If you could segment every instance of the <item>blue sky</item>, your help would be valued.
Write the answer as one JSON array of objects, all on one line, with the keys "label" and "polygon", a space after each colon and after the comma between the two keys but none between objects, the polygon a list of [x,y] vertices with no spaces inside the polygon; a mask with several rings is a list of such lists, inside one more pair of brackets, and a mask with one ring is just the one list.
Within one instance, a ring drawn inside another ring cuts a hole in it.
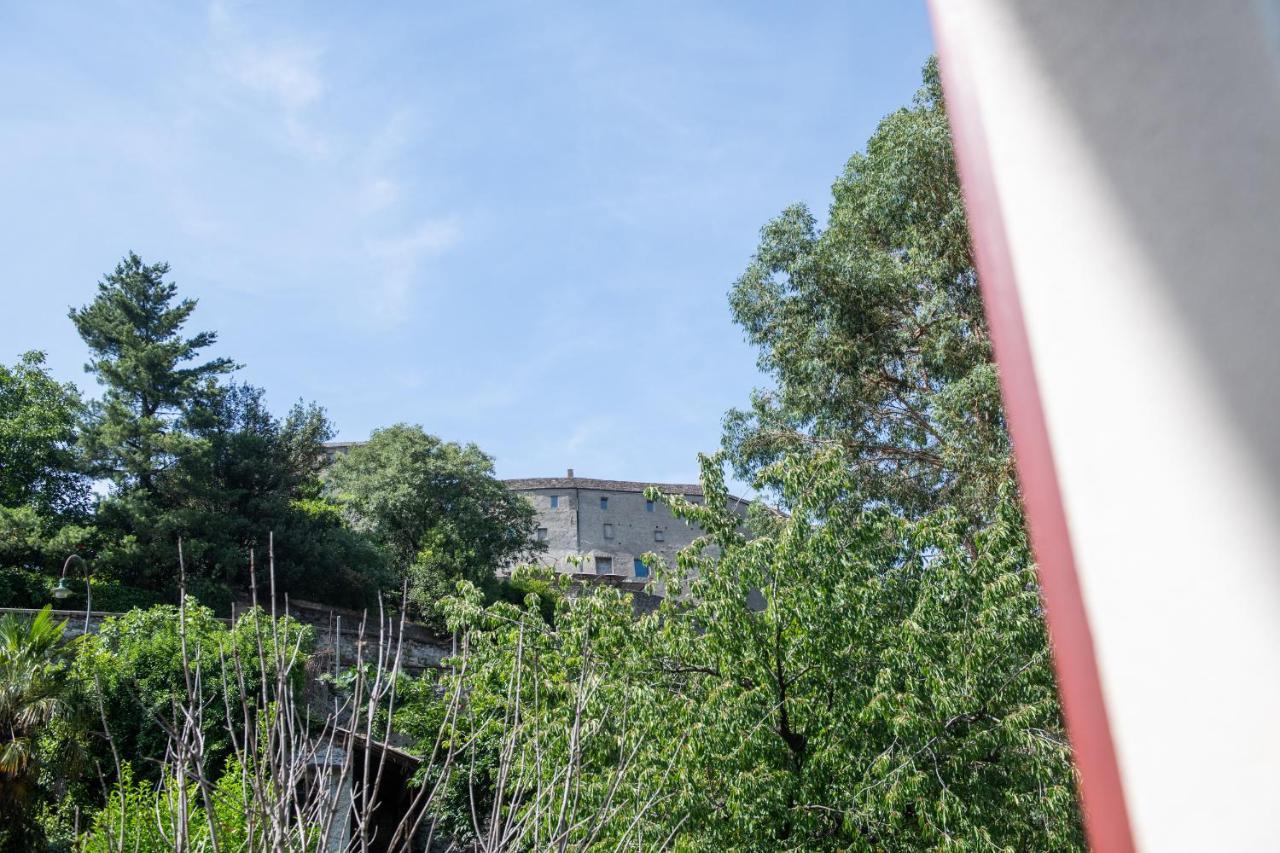
[{"label": "blue sky", "polygon": [[33,3],[0,6],[0,247],[5,263],[0,319],[0,360],[11,364],[25,349],[46,349],[53,373],[97,395],[66,309],[91,300],[96,282],[128,249],[171,264],[181,292],[201,300],[191,327],[219,332],[217,351],[245,364],[239,378],[263,386],[278,412],[302,397],[325,405],[344,439],[361,439],[377,427],[408,420],[451,440],[474,441],[495,457],[501,477],[558,475],[572,465],[580,476],[673,481],[696,480],[696,453],[717,447],[722,415],[765,381],[727,308],[726,294],[751,257],[761,225],[798,200],[825,213],[831,182],[883,115],[910,99],[931,44],[923,2],[700,3],[228,3],[161,2]]}]

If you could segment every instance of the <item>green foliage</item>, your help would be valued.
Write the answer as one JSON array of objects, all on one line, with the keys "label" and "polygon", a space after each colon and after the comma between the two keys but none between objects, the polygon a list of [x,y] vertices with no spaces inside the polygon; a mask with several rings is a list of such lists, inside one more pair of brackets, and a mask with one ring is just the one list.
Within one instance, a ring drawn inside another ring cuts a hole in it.
[{"label": "green foliage", "polygon": [[97,538],[93,528],[85,525],[66,523],[64,519],[43,515],[32,506],[12,508],[0,507],[0,606],[25,607],[40,607],[48,603],[50,591],[60,568],[69,555],[92,551]]},{"label": "green foliage", "polygon": [[[793,511],[776,533],[745,542],[735,529],[717,464],[704,465],[705,507],[676,503],[676,511],[705,527],[720,556],[693,547],[681,555],[681,572],[696,572],[690,605],[657,642],[669,672],[692,672],[685,683],[703,696],[689,725],[703,735],[686,797],[697,847],[745,849],[1075,849],[1083,846],[1069,750],[1062,727],[1034,574],[1015,493],[1005,485],[990,523],[969,540],[969,527],[957,513],[946,509],[915,520],[862,505],[845,451],[832,449],[810,457],[789,457],[771,473]],[[745,606],[750,589],[762,590],[765,606],[758,612]]]},{"label": "green foliage", "polygon": [[262,389],[232,382],[226,386],[206,387],[185,424],[194,442],[158,487],[165,509],[158,523],[171,541],[181,534],[188,566],[196,577],[239,590],[249,587],[248,554],[253,549],[261,558],[272,544],[277,588],[299,597],[348,605],[373,602],[385,576],[382,557],[368,542],[346,530],[336,516],[316,511],[324,441],[333,436],[333,428],[322,408],[297,402],[283,420],[275,418],[267,409]]},{"label": "green foliage", "polygon": [[20,608],[42,607],[50,603],[50,594],[55,582],[52,575],[15,567],[0,568],[0,606]]},{"label": "green foliage", "polygon": [[466,579],[481,585],[489,580],[497,567],[535,553],[533,506],[494,478],[492,459],[475,446],[445,442],[424,432],[421,427],[399,424],[374,432],[369,441],[336,460],[325,473],[325,494],[343,507],[352,528],[373,538],[384,549],[390,563],[408,580],[410,599],[423,614],[437,619],[436,601],[451,593],[457,580]]},{"label": "green foliage", "polygon": [[241,776],[245,769],[233,760],[213,787],[211,794],[212,815],[194,782],[182,787],[181,781],[171,777],[158,786],[146,779],[137,779],[131,765],[125,764],[104,808],[95,813],[92,824],[79,840],[81,853],[116,853],[121,849],[143,853],[169,853],[174,850],[180,827],[186,834],[183,850],[251,850],[247,817],[254,805]]},{"label": "green foliage", "polygon": [[[977,284],[936,63],[930,60],[914,104],[887,117],[836,182],[825,228],[802,205],[790,208],[765,227],[753,262],[731,291],[731,307],[776,387],[754,394],[751,409],[726,416],[725,448],[737,473],[773,492],[790,515],[757,518],[762,536],[748,543],[720,508],[723,490],[718,464],[704,469],[706,508],[675,501],[676,511],[703,527],[715,549],[683,552],[676,580],[694,575],[686,624],[672,612],[655,644],[703,695],[690,725],[713,739],[686,795],[693,847],[1064,849],[1082,845],[1070,758],[1062,728],[989,339]],[[745,606],[752,589],[764,594],[763,612]]]},{"label": "green foliage", "polygon": [[248,586],[249,552],[264,556],[273,538],[278,588],[301,597],[346,604],[372,601],[386,574],[381,554],[332,519],[312,513],[298,502],[317,499],[324,443],[334,431],[322,408],[298,402],[283,420],[269,413],[262,389],[220,379],[236,366],[225,357],[198,363],[199,352],[217,341],[213,331],[184,336],[183,329],[197,307],[194,299],[178,299],[176,284],[166,281],[168,264],[147,265],[131,253],[99,285],[97,299],[69,315],[94,356],[87,368],[105,387],[103,398],[92,407],[83,439],[100,475],[111,479],[114,489],[100,504],[95,518],[100,548],[94,559],[95,574],[173,597],[178,540],[183,541],[189,584],[205,602],[226,613],[234,590]]},{"label": "green foliage", "polygon": [[64,515],[79,516],[85,511],[88,494],[88,483],[76,452],[77,426],[83,407],[79,393],[74,385],[56,383],[44,368],[44,352],[27,352],[13,368],[0,365],[0,508],[27,507],[44,517]]},{"label": "green foliage", "polygon": [[[95,579],[91,580],[92,594],[92,604],[95,612],[108,612],[121,613],[137,609],[145,609],[166,603],[167,595],[151,590],[130,586],[111,579]],[[69,586],[74,594],[61,605],[66,609],[84,608],[83,587],[73,582]]]},{"label": "green foliage", "polygon": [[[57,578],[57,572],[43,572],[11,567],[0,569],[0,606],[38,609],[51,603],[51,593]],[[122,612],[136,608],[146,608],[165,602],[167,595],[155,591],[129,586],[111,579],[93,578],[91,582],[93,610],[100,612]],[[67,599],[57,602],[58,610],[83,610],[85,606],[85,588],[80,578],[73,577],[68,584],[71,594]],[[68,551],[57,551],[63,555]]]},{"label": "green foliage", "polygon": [[77,425],[84,407],[75,386],[55,382],[44,368],[44,353],[29,352],[12,368],[0,365],[0,606],[42,606],[47,600],[48,585],[39,575],[56,571],[68,555],[90,547],[94,536],[87,526],[89,485],[77,447]]},{"label": "green foliage", "polygon": [[759,367],[775,379],[775,389],[755,392],[750,410],[728,413],[724,444],[740,477],[755,476],[784,455],[836,444],[858,475],[855,488],[864,501],[886,503],[914,516],[948,505],[976,523],[990,519],[999,484],[1010,477],[1009,447],[986,323],[983,314],[936,64],[930,61],[914,104],[885,117],[863,152],[853,156],[835,185],[826,228],[802,204],[790,207],[765,227],[754,260],[730,292],[733,316],[759,351]]},{"label": "green foliage", "polygon": [[65,622],[55,622],[47,605],[32,619],[9,613],[0,618],[0,849],[10,850],[33,849],[40,837],[33,806],[42,793],[37,784],[40,754],[39,736],[48,727],[73,713],[64,674],[73,647],[64,641]]},{"label": "green foliage", "polygon": [[[431,757],[418,782],[441,788],[431,813],[440,821],[440,830],[464,842],[491,831],[494,824],[518,827],[518,849],[582,849],[649,842],[663,826],[656,807],[663,777],[678,754],[678,738],[672,740],[672,715],[662,713],[672,698],[657,691],[645,665],[649,652],[637,638],[628,594],[603,587],[570,597],[567,578],[538,568],[520,568],[515,573],[516,585],[543,590],[528,593],[520,605],[501,600],[486,607],[481,589],[465,582],[445,606],[451,627],[463,638],[460,657],[437,685],[405,693],[396,729],[417,738],[420,753]],[[554,621],[544,617],[547,608],[555,613]],[[450,773],[450,755],[458,767]]]},{"label": "green foliage", "polygon": [[557,603],[562,594],[559,578],[549,573],[539,570],[535,567],[522,567],[507,577],[492,577],[480,586],[486,601],[505,601],[515,605],[522,605],[531,600],[528,596],[535,595],[542,618],[549,623],[554,621]]},{"label": "green foliage", "polygon": [[[684,850],[1082,849],[1083,837],[1032,564],[1015,493],[1006,483],[990,522],[976,531],[953,510],[941,510],[916,519],[862,504],[846,452],[834,448],[784,459],[769,472],[791,510],[767,534],[748,540],[729,506],[719,459],[704,462],[705,505],[668,497],[675,513],[696,523],[707,535],[657,575],[669,583],[693,575],[689,599],[667,599],[658,612],[634,621],[626,595],[604,588],[569,597],[558,583],[546,587],[556,615],[552,623],[542,617],[543,594],[531,593],[522,606],[500,601],[485,608],[480,591],[468,585],[446,605],[451,627],[462,637],[462,654],[438,688],[405,693],[399,728],[414,731],[423,755],[460,749],[461,778],[443,776],[438,757],[422,781],[445,784],[436,812],[455,833],[474,834],[470,807],[526,824],[527,849],[538,849],[562,830],[571,847],[669,844]],[[567,822],[561,823],[558,790],[573,787]],[[747,605],[755,592],[763,595],[763,608]],[[443,738],[431,726],[445,719]]]},{"label": "green foliage", "polygon": [[[260,659],[258,647],[259,636],[270,646],[269,618],[260,609],[244,613],[230,626],[192,598],[182,608],[165,604],[106,620],[97,634],[82,640],[70,675],[103,716],[119,755],[158,761],[163,758],[169,737],[165,729],[174,725],[175,704],[185,700],[188,679],[199,667],[199,698],[209,709],[202,722],[207,770],[215,770],[229,753],[232,734],[242,737],[243,716],[239,705],[242,688],[251,701],[260,692],[264,677],[271,682],[277,677],[272,654]],[[302,662],[309,655],[313,641],[311,629],[286,618],[279,619],[280,634],[289,649],[296,645]],[[98,740],[92,744],[94,758],[108,768],[115,761],[109,747]],[[299,678],[303,666],[297,666],[294,677]],[[229,721],[227,701],[232,703]]]},{"label": "green foliage", "polygon": [[157,479],[186,448],[188,438],[175,428],[180,417],[190,411],[200,386],[208,380],[235,369],[230,359],[218,358],[188,366],[205,349],[216,342],[216,334],[207,330],[185,338],[181,332],[196,306],[196,300],[187,298],[174,304],[178,287],[164,278],[170,271],[167,263],[147,265],[132,251],[98,285],[98,294],[93,302],[68,314],[93,356],[86,367],[106,389],[86,432],[86,443],[100,474],[111,479],[119,489],[153,490]]}]

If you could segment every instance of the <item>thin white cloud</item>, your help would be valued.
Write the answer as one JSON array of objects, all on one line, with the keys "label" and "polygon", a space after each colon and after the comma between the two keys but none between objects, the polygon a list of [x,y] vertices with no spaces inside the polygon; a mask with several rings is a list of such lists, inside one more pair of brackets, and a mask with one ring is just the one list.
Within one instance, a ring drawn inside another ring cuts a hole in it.
[{"label": "thin white cloud", "polygon": [[574,467],[581,476],[615,477],[626,470],[623,457],[618,448],[616,437],[621,433],[613,417],[597,416],[577,421],[562,446],[560,457],[565,467]]},{"label": "thin white cloud", "polygon": [[306,255],[306,263],[324,270],[350,270],[365,282],[359,302],[362,312],[375,326],[386,327],[402,323],[413,306],[415,294],[424,292],[430,261],[449,251],[463,238],[460,220],[437,212],[415,191],[412,168],[407,168],[406,148],[424,133],[417,111],[405,103],[387,105],[388,112],[377,119],[337,120],[335,111],[352,99],[343,97],[348,83],[328,62],[327,36],[304,25],[281,28],[249,8],[215,0],[207,7],[209,68],[214,76],[215,105],[258,125],[290,151],[302,155],[287,179],[304,181],[280,206],[299,200],[277,244]]},{"label": "thin white cloud", "polygon": [[371,304],[375,311],[384,321],[395,322],[403,318],[409,305],[414,288],[419,279],[423,262],[443,254],[460,242],[463,230],[455,217],[425,220],[409,231],[394,237],[372,240],[367,243],[368,254],[382,269],[382,279],[377,298]]},{"label": "thin white cloud", "polygon": [[210,4],[208,16],[216,67],[228,79],[241,88],[267,101],[279,112],[286,138],[293,147],[317,159],[328,157],[330,150],[328,139],[306,121],[306,111],[324,96],[326,89],[322,68],[323,49],[317,44],[297,39],[275,40],[245,35],[234,17],[222,2]]},{"label": "thin white cloud", "polygon": [[385,177],[379,177],[364,181],[360,187],[358,203],[361,212],[367,215],[381,211],[394,204],[400,198],[400,185],[395,181]]},{"label": "thin white cloud", "polygon": [[461,227],[455,216],[424,221],[407,233],[395,237],[370,241],[370,250],[373,255],[397,263],[414,263],[424,255],[437,255],[455,246],[461,239]]},{"label": "thin white cloud", "polygon": [[286,111],[298,112],[317,100],[324,93],[324,85],[317,67],[321,53],[316,47],[295,45],[248,47],[242,48],[229,58],[227,69],[241,84],[256,92],[275,98]]},{"label": "thin white cloud", "polygon": [[601,439],[614,433],[614,423],[612,417],[602,416],[594,416],[577,423],[565,441],[563,449],[570,454],[585,451],[592,456],[602,449],[599,445]]}]

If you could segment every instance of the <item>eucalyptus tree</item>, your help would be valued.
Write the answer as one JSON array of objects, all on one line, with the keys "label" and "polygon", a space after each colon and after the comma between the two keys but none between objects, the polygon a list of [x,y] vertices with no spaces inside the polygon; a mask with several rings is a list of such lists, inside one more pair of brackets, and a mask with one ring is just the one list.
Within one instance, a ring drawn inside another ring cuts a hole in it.
[{"label": "eucalyptus tree", "polygon": [[835,183],[825,226],[805,205],[793,205],[765,226],[751,264],[729,294],[733,317],[759,351],[759,364],[774,386],[754,392],[749,408],[730,412],[725,418],[725,446],[739,475],[749,479],[786,454],[839,444],[857,475],[856,489],[865,501],[887,503],[913,515],[947,505],[975,520],[989,519],[1000,483],[1010,475],[1009,445],[936,64],[931,59],[913,104],[884,118],[862,152],[853,155]]},{"label": "eucalyptus tree", "polygon": [[[724,555],[716,562],[692,549],[682,556],[682,572],[696,572],[693,615],[699,630],[665,645],[695,659],[680,664],[711,688],[700,725],[721,736],[698,778],[705,826],[722,844],[749,837],[753,826],[780,828],[777,844],[913,849],[935,846],[1061,850],[1082,845],[1070,754],[1063,731],[987,326],[983,312],[936,62],[931,59],[913,104],[886,117],[834,184],[826,223],[798,204],[765,226],[753,261],[730,292],[731,307],[774,385],[753,394],[750,408],[726,415],[724,446],[736,472],[771,492],[788,512],[760,528],[767,533],[748,543],[713,508],[678,507],[707,530]],[[765,592],[765,611],[749,614],[741,603],[752,585]]]}]

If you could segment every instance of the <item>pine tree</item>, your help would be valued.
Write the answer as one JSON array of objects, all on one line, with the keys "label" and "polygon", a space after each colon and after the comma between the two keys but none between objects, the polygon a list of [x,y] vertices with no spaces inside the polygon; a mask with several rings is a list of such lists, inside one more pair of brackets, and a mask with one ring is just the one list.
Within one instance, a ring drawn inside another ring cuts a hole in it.
[{"label": "pine tree", "polygon": [[190,407],[202,383],[237,368],[229,358],[218,358],[195,364],[200,351],[216,343],[216,333],[207,330],[185,338],[181,331],[198,303],[190,297],[176,302],[177,285],[164,279],[171,267],[165,262],[147,265],[132,251],[98,285],[98,295],[90,305],[70,310],[69,316],[93,355],[86,368],[107,390],[91,417],[85,441],[100,474],[110,479],[119,491],[140,490],[150,495],[155,490],[157,478],[171,466],[184,439],[174,424]]}]

